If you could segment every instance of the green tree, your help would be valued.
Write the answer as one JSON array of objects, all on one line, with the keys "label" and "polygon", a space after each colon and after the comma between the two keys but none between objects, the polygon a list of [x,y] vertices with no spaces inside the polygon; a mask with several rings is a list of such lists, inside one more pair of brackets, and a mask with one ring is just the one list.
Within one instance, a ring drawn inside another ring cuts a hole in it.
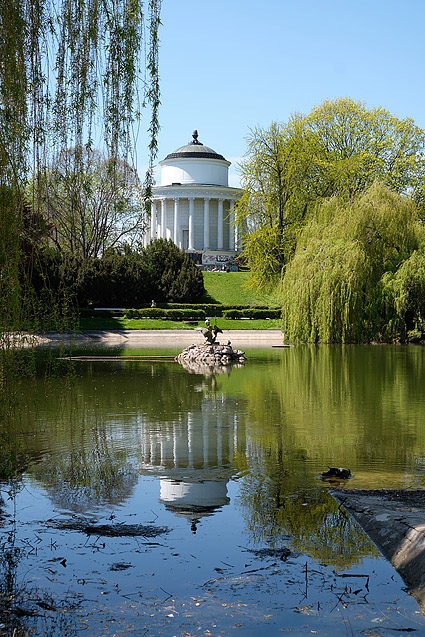
[{"label": "green tree", "polygon": [[377,180],[399,193],[409,193],[419,199],[424,180],[425,168],[424,150],[425,144],[425,132],[410,119],[400,120],[381,108],[368,109],[363,103],[341,98],[334,101],[326,101],[306,116],[295,115],[285,124],[273,124],[267,129],[254,129],[248,139],[248,149],[241,167],[241,181],[244,193],[237,209],[237,220],[244,233],[245,255],[251,268],[251,285],[259,288],[274,284],[293,254],[299,229],[306,223],[317,202],[336,194],[347,200],[365,190]]},{"label": "green tree", "polygon": [[[25,364],[20,363],[21,353],[14,347],[16,335],[25,331],[32,333],[45,326],[44,318],[50,321],[50,329],[68,329],[73,326],[68,290],[53,296],[46,287],[45,293],[37,296],[30,281],[38,254],[36,236],[43,233],[37,187],[30,194],[30,202],[26,188],[30,174],[42,175],[46,165],[64,149],[77,146],[93,146],[95,137],[102,142],[111,158],[131,158],[134,139],[133,125],[139,121],[141,106],[150,108],[148,161],[149,169],[146,179],[146,191],[150,187],[153,162],[157,147],[159,93],[158,76],[158,35],[161,0],[106,0],[1,0],[0,5],[0,384],[0,422],[16,422],[16,378],[33,369],[29,358]],[[13,434],[8,437],[5,429],[0,435],[0,451],[12,452],[17,439]],[[48,282],[45,272],[41,280]]]},{"label": "green tree", "polygon": [[399,119],[381,107],[368,109],[365,104],[348,98],[340,98],[333,101],[328,100],[318,107],[314,108],[305,119],[305,125],[314,135],[316,146],[316,158],[319,169],[319,178],[328,183],[328,195],[337,192],[352,196],[362,192],[376,181],[380,181],[395,192],[404,193],[417,189],[423,179],[425,165],[424,161],[425,131],[415,125],[411,118]]},{"label": "green tree", "polygon": [[244,192],[237,206],[237,221],[243,232],[244,255],[248,260],[251,271],[250,286],[260,289],[271,286],[279,277],[285,264],[294,251],[297,231],[307,212],[310,199],[305,187],[314,157],[314,145],[311,136],[303,127],[302,118],[293,115],[285,126],[274,122],[267,130],[259,127],[251,130],[247,139],[248,149],[240,168],[241,182]]},{"label": "green tree", "polygon": [[348,202],[342,197],[333,197],[318,207],[313,217],[301,233],[293,260],[288,266],[280,287],[284,333],[290,339],[311,342],[356,342],[374,339],[383,340],[407,336],[406,314],[408,310],[418,314],[418,310],[400,302],[396,308],[396,281],[406,281],[403,269],[425,240],[424,229],[418,218],[416,207],[409,197],[397,194],[378,184],[374,184],[366,191]]},{"label": "green tree", "polygon": [[171,240],[158,239],[151,242],[143,252],[142,256],[150,282],[150,287],[153,291],[155,301],[160,302],[168,301],[175,302],[198,302],[205,292],[202,273],[193,262],[189,261],[187,255],[176,246]]},{"label": "green tree", "polygon": [[142,191],[136,170],[130,167],[126,161],[106,157],[98,150],[77,147],[60,153],[46,172],[37,179],[37,187],[41,213],[51,226],[50,239],[59,250],[84,258],[98,257],[107,250],[123,244],[130,244],[137,240],[145,227],[146,219],[142,198]]}]

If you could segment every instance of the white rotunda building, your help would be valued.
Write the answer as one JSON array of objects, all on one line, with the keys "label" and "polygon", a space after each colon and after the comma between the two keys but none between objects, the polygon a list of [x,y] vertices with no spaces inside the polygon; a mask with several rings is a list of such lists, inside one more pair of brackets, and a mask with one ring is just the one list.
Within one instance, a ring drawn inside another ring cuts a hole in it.
[{"label": "white rotunda building", "polygon": [[168,155],[159,163],[161,167],[161,184],[153,188],[153,201],[150,228],[145,238],[146,244],[156,238],[171,239],[180,249],[185,250],[192,259],[209,267],[225,264],[238,254],[238,239],[234,211],[234,205],[241,195],[243,190],[228,186],[228,169],[231,163],[212,149],[202,144],[198,139],[198,131],[194,130],[191,141]]}]

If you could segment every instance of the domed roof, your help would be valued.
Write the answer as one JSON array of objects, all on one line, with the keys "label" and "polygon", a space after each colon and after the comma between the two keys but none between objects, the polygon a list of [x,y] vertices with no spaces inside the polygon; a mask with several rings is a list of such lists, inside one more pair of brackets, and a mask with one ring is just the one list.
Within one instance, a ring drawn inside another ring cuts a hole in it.
[{"label": "domed roof", "polygon": [[186,145],[175,150],[174,152],[167,155],[164,161],[177,158],[206,158],[226,161],[224,157],[216,152],[212,149],[204,145],[198,141],[198,133],[196,129],[192,133],[193,140]]}]

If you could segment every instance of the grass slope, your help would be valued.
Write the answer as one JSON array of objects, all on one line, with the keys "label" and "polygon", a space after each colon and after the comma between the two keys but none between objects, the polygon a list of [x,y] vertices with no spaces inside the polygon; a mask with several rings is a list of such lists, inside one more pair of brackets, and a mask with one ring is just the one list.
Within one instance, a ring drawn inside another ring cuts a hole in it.
[{"label": "grass slope", "polygon": [[271,295],[267,294],[260,294],[246,288],[249,276],[249,272],[217,272],[207,271],[203,273],[204,285],[208,294],[203,298],[203,302],[212,302],[233,305],[253,305],[251,306],[265,305],[273,307],[278,305]]}]

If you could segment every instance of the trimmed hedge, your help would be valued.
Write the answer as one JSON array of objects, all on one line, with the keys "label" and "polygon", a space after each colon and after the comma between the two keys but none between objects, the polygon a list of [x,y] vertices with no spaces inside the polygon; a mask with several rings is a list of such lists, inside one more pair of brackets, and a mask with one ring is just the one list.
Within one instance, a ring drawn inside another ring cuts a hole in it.
[{"label": "trimmed hedge", "polygon": [[[201,310],[204,311],[206,316],[213,317],[223,317],[226,310],[241,310],[250,311],[261,310],[274,311],[276,308],[271,309],[266,306],[255,306],[255,307],[243,305],[206,304],[190,304],[168,303],[157,303],[157,309],[160,308],[169,310],[173,309],[184,310],[190,310],[196,312]],[[151,309],[150,306],[146,305],[146,309]],[[281,310],[279,309],[275,311],[280,312]],[[138,308],[143,310],[143,305],[142,308]]]},{"label": "trimmed hedge", "polygon": [[252,308],[240,309],[232,308],[234,309],[225,310],[223,313],[223,318],[228,319],[240,319],[244,318],[249,319],[277,319],[281,318],[281,309],[262,309]]},{"label": "trimmed hedge", "polygon": [[[277,319],[281,318],[281,309],[262,307],[232,306],[213,304],[200,304],[196,305],[184,304],[166,304],[164,303],[155,308],[150,307],[133,308],[129,308],[119,312],[127,319],[140,318],[150,318],[174,320],[204,320],[207,316],[211,318],[239,319],[243,318],[250,319]],[[81,317],[110,317],[114,316],[118,313],[112,310],[96,310],[89,308],[84,308],[79,310]]]},{"label": "trimmed hedge", "polygon": [[90,308],[80,308],[79,313],[80,317],[85,318],[111,318],[122,312],[118,312],[114,310],[97,310]]},{"label": "trimmed hedge", "polygon": [[124,317],[128,319],[141,318],[154,318],[172,320],[180,321],[181,320],[200,320],[205,319],[206,315],[205,311],[201,309],[194,310],[192,309],[165,309],[159,307],[155,308],[126,309],[124,312]]}]

